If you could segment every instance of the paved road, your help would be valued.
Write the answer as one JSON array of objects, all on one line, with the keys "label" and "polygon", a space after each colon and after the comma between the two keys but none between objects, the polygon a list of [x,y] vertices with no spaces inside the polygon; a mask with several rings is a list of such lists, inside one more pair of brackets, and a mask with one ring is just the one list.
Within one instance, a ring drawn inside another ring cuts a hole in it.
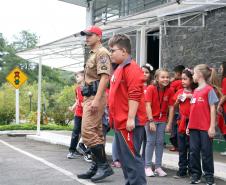
[{"label": "paved road", "polygon": [[[28,140],[23,137],[16,137],[0,136],[0,185],[94,185],[89,181],[82,181],[76,178],[76,174],[85,171],[89,167],[89,163],[86,163],[82,158],[71,160],[67,160],[66,155],[68,150],[65,146],[54,145]],[[168,176],[163,178],[156,177],[152,178],[148,178],[148,184],[157,185],[174,185],[189,184],[189,179],[184,179],[176,180],[171,177],[175,174],[175,171],[167,170]],[[115,174],[98,184],[101,185],[124,185],[124,182],[122,174],[121,169],[115,169]],[[217,185],[225,185],[226,183],[217,179]]]}]

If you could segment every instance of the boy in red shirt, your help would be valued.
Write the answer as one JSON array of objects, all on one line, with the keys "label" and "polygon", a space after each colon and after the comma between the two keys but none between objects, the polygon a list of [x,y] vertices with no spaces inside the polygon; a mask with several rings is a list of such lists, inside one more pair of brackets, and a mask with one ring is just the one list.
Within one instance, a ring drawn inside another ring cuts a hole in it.
[{"label": "boy in red shirt", "polygon": [[174,73],[174,79],[171,81],[170,88],[175,92],[179,91],[178,90],[183,88],[182,84],[181,81],[182,83],[181,77],[182,79],[182,73],[185,68],[183,65],[178,65],[173,69]]},{"label": "boy in red shirt", "polygon": [[147,121],[143,89],[144,77],[143,73],[141,69],[131,57],[131,45],[130,40],[125,34],[119,34],[114,36],[109,40],[109,44],[111,55],[112,62],[119,64],[112,77],[111,82],[109,96],[109,102],[110,122],[115,130],[115,141],[119,156],[119,159],[122,165],[122,168],[126,182],[125,184],[136,185],[145,185],[147,184],[145,176],[143,160],[139,154],[143,137],[143,128]]},{"label": "boy in red shirt", "polygon": [[[74,127],[72,132],[71,141],[69,149],[69,153],[67,156],[68,159],[73,159],[79,157],[77,156],[81,156],[81,154],[76,148],[78,144],[79,140],[79,137],[81,133],[81,129],[82,117],[83,109],[82,107],[83,97],[81,93],[81,83],[83,82],[84,76],[84,72],[82,71],[75,74],[76,81],[78,85],[75,90],[75,94],[76,96],[74,105],[70,107],[69,108],[70,111],[74,112]],[[84,156],[86,152],[86,148],[84,144],[80,142],[79,145],[79,146],[84,152]]]},{"label": "boy in red shirt", "polygon": [[[175,93],[179,90],[183,88],[182,83],[182,79],[181,81],[182,75],[182,73],[185,68],[183,65],[178,65],[173,69],[174,73],[174,77],[170,84],[170,86],[171,90]],[[170,142],[171,142],[173,146],[170,150],[171,151],[177,151],[178,146],[177,133],[177,121],[179,117],[179,113],[178,109],[175,109],[174,119],[172,123],[172,129],[171,133]]]}]

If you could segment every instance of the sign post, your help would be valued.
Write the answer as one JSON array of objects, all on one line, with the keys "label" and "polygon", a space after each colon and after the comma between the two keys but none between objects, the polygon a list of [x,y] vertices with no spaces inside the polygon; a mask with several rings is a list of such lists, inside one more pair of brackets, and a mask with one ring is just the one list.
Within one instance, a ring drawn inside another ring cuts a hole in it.
[{"label": "sign post", "polygon": [[16,103],[15,105],[16,109],[16,124],[19,124],[19,89],[17,89],[15,90],[16,94]]},{"label": "sign post", "polygon": [[25,83],[28,78],[24,72],[17,67],[15,68],[8,74],[6,78],[9,83],[15,87],[16,91],[15,90],[16,94],[16,105],[15,103],[16,110],[15,108],[16,116],[16,124],[19,124],[19,88]]}]

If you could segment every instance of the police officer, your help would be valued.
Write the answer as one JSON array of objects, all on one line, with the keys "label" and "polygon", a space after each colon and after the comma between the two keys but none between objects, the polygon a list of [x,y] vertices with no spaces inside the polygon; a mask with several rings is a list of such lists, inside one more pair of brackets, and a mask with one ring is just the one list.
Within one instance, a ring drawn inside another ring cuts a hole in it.
[{"label": "police officer", "polygon": [[107,49],[103,47],[101,43],[102,35],[102,30],[96,26],[92,26],[87,29],[81,32],[81,36],[86,36],[86,43],[91,49],[89,53],[90,55],[86,63],[85,70],[85,74],[84,78],[85,84],[82,89],[82,93],[84,97],[83,106],[82,131],[82,136],[84,144],[89,147],[92,153],[93,162],[90,168],[87,172],[78,175],[78,178],[85,179],[90,179],[94,182],[101,180],[113,174],[113,170],[108,163],[106,157],[104,145],[104,137],[103,132],[102,117],[104,113],[104,109],[106,104],[105,90],[109,81],[109,77],[111,69],[110,55]]}]

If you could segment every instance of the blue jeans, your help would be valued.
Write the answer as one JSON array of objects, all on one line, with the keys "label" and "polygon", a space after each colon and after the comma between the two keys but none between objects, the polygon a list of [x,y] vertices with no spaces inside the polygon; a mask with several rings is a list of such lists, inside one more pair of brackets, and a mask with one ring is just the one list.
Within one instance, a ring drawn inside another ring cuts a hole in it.
[{"label": "blue jeans", "polygon": [[178,134],[178,143],[179,157],[179,161],[178,163],[179,167],[179,171],[180,175],[186,175],[188,171],[190,174],[189,161],[189,156],[190,158],[189,149],[189,136],[188,136],[184,133],[185,134],[179,133]]},{"label": "blue jeans", "polygon": [[81,129],[82,117],[78,116],[74,116],[74,127],[72,132],[70,145],[69,150],[71,152],[75,152],[76,150],[77,145],[79,140],[79,137],[81,133]]},{"label": "blue jeans", "polygon": [[179,118],[179,113],[176,112],[174,115],[174,116],[172,124],[172,129],[170,139],[171,144],[176,148],[178,148],[178,135],[177,137],[178,133],[177,131],[178,129],[177,121]]},{"label": "blue jeans", "polygon": [[114,136],[112,146],[112,160],[115,161],[119,161],[119,155],[117,150],[116,141],[115,137],[117,136]]},{"label": "blue jeans", "polygon": [[145,166],[147,167],[151,167],[152,163],[152,159],[154,150],[155,150],[155,168],[157,168],[161,167],[162,163],[163,150],[164,146],[164,137],[165,133],[166,123],[158,122],[156,122],[156,132],[150,131],[149,125],[146,125],[145,127],[147,139],[146,147],[145,152]]}]

